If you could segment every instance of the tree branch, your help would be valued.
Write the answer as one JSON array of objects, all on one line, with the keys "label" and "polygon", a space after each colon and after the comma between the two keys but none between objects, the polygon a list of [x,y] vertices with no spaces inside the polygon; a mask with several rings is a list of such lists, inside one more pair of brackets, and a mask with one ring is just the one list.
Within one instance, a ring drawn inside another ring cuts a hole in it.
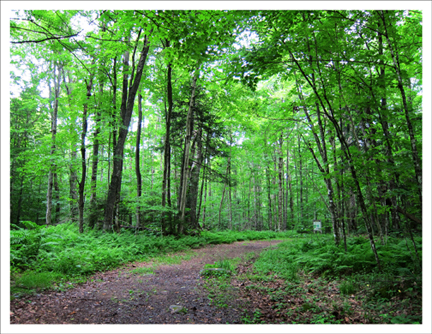
[{"label": "tree branch", "polygon": [[[11,42],[13,44],[33,43],[39,43],[44,42],[48,40],[58,40],[67,38],[76,37],[80,32],[79,33],[72,35],[64,36],[56,37],[58,36],[48,37],[47,38],[40,40],[27,40],[23,41]],[[39,33],[43,34],[45,33],[41,32],[33,31]]]}]

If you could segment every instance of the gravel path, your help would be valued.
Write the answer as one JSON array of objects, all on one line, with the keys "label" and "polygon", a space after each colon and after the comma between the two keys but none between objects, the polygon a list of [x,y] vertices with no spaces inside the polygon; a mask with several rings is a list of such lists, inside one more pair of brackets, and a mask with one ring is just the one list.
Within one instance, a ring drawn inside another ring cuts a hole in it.
[{"label": "gravel path", "polygon": [[[132,263],[118,269],[107,272],[96,274],[89,278],[87,282],[69,290],[61,292],[49,291],[32,296],[18,299],[12,301],[10,318],[11,324],[213,324],[240,323],[242,310],[236,308],[235,303],[226,308],[219,308],[210,305],[206,293],[201,287],[203,280],[200,276],[200,272],[206,263],[213,263],[222,259],[240,257],[250,252],[258,253],[264,249],[278,244],[281,240],[251,241],[205,247],[194,251],[194,255],[190,260],[186,260],[177,265],[161,265],[151,274],[133,274],[132,270],[142,267],[151,267],[152,263]],[[169,308],[174,305],[184,306],[188,311],[173,313]]]}]

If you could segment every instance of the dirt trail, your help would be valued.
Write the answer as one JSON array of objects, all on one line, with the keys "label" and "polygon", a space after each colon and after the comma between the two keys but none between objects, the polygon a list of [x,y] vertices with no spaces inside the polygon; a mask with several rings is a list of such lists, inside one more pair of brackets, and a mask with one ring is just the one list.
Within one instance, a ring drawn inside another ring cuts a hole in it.
[{"label": "dirt trail", "polygon": [[[10,324],[213,324],[240,323],[242,310],[238,309],[233,306],[226,308],[219,308],[210,305],[206,295],[198,285],[204,281],[200,276],[200,272],[206,263],[213,263],[222,259],[239,257],[251,252],[258,253],[264,249],[276,245],[280,240],[238,242],[231,244],[208,246],[194,251],[194,257],[177,265],[161,265],[151,275],[133,274],[131,270],[143,267],[150,267],[152,263],[132,263],[118,269],[107,272],[96,274],[89,278],[87,282],[75,288],[61,292],[49,291],[32,296],[13,300],[11,304]],[[184,313],[171,313],[169,309],[170,305],[180,305],[185,307],[189,310]]]}]

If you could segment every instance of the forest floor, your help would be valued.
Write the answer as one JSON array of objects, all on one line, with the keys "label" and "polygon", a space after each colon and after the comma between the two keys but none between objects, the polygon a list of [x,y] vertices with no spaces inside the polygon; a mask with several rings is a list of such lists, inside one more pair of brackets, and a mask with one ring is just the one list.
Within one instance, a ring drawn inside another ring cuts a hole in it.
[{"label": "forest floor", "polygon": [[[240,323],[247,304],[238,299],[234,307],[218,307],[209,302],[207,291],[203,287],[204,279],[200,274],[205,264],[212,264],[216,261],[248,255],[257,254],[264,249],[279,244],[280,240],[269,241],[249,241],[230,244],[213,245],[183,253],[187,259],[177,264],[156,265],[152,262],[142,263],[130,263],[118,269],[95,274],[84,283],[64,291],[45,291],[11,300],[10,324],[213,324]],[[169,306],[184,306],[180,312],[173,312]],[[174,258],[183,255],[178,253],[170,256]]]},{"label": "forest floor", "polygon": [[[152,262],[140,262],[130,263],[118,269],[99,273],[89,277],[85,283],[77,284],[70,284],[68,289],[59,286],[56,290],[41,291],[32,295],[25,295],[11,301],[10,324],[261,324],[351,324],[386,323],[387,308],[397,309],[393,316],[404,318],[405,313],[416,315],[421,320],[421,295],[419,303],[414,303],[408,299],[400,298],[371,308],[367,300],[368,291],[362,290],[352,295],[340,293],[341,282],[322,279],[318,276],[313,276],[299,271],[297,283],[282,279],[275,274],[259,275],[253,269],[253,264],[262,250],[276,246],[281,240],[269,241],[246,241],[229,244],[212,245],[197,249],[165,256],[160,260],[156,259]],[[226,260],[235,258],[236,274],[229,276],[202,277],[204,265]]]}]

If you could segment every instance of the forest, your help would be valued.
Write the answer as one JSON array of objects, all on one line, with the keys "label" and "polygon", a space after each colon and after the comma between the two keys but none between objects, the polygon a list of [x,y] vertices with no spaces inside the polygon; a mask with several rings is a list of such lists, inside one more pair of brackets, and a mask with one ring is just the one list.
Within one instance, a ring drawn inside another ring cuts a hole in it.
[{"label": "forest", "polygon": [[[10,217],[11,305],[40,291],[67,291],[66,285],[80,286],[92,275],[138,261],[143,261],[180,251],[188,252],[212,245],[281,240],[258,254],[235,259],[216,259],[205,266],[204,285],[212,305],[223,310],[232,306],[220,296],[231,294],[227,286],[240,279],[243,270],[249,283],[270,299],[274,307],[267,310],[256,295],[247,297],[257,302],[244,307],[241,323],[422,323],[422,11],[416,10],[15,10],[10,13]],[[335,283],[341,304],[322,304],[312,298]],[[287,297],[298,294],[301,289],[313,297],[290,307]],[[10,320],[20,323],[15,307]],[[186,324],[186,311],[177,314]],[[276,275],[284,280],[274,287]]]}]

